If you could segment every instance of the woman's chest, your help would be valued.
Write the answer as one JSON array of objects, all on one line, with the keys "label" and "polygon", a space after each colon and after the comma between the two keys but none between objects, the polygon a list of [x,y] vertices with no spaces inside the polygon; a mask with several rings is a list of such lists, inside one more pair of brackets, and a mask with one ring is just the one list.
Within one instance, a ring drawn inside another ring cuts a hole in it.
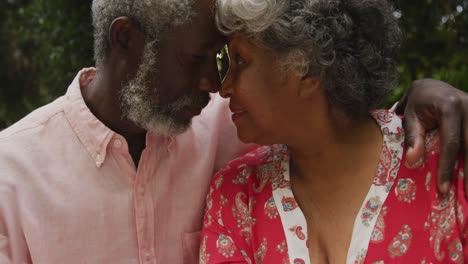
[{"label": "woman's chest", "polygon": [[[396,184],[389,194],[386,200],[380,203],[378,199],[368,199],[354,217],[348,218],[338,215],[336,217],[319,221],[314,225],[308,224],[309,213],[303,213],[295,199],[286,195],[274,195],[268,199],[256,201],[253,212],[255,222],[252,229],[252,249],[256,263],[370,263],[463,263],[463,243],[465,234],[460,225],[464,220],[463,211],[452,195],[444,199],[436,199],[433,190],[428,190],[424,181],[413,181],[409,178],[397,178]],[[366,236],[363,227],[369,229],[370,233]],[[316,216],[320,218],[320,212],[316,211]]]}]

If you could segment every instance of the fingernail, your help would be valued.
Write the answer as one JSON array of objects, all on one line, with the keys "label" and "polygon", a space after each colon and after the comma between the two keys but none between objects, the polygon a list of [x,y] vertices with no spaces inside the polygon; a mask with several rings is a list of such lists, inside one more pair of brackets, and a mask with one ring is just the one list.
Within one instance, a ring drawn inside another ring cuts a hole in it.
[{"label": "fingernail", "polygon": [[405,162],[405,165],[407,168],[412,169],[419,168],[423,162],[424,160],[425,159],[421,158],[413,164],[410,164],[407,159]]},{"label": "fingernail", "polygon": [[441,189],[441,190],[445,197],[446,196],[447,196],[450,190],[451,184],[450,182],[444,182],[443,184],[442,182]]}]

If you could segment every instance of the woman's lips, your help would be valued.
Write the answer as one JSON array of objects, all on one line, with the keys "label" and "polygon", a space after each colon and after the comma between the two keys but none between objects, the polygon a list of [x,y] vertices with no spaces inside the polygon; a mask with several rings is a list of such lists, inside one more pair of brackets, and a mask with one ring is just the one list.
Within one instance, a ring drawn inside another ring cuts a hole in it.
[{"label": "woman's lips", "polygon": [[230,107],[230,109],[232,113],[232,121],[234,121],[238,119],[243,116],[246,112],[244,110],[238,109],[237,109]]},{"label": "woman's lips", "polygon": [[232,121],[234,121],[238,119],[242,116],[243,116],[244,112],[239,112],[241,113],[233,113],[232,117]]}]

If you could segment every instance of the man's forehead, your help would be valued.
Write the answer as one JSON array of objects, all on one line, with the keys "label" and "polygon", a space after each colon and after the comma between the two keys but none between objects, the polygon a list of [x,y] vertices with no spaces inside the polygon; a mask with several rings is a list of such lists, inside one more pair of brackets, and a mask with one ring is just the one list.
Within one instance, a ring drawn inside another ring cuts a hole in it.
[{"label": "man's forehead", "polygon": [[189,24],[183,26],[174,32],[178,35],[179,38],[182,38],[190,44],[193,45],[195,44],[199,47],[208,48],[210,49],[215,48],[218,50],[222,49],[226,42],[226,37],[217,29],[215,21],[215,14],[214,12],[215,0],[194,0],[194,7],[195,15],[193,21]]},{"label": "man's forehead", "polygon": [[214,31],[208,31],[205,35],[201,35],[196,37],[197,42],[203,47],[208,49],[213,48],[217,50],[219,50],[223,48],[227,43],[228,42],[228,38],[222,34],[217,30],[212,30]]},{"label": "man's forehead", "polygon": [[210,49],[221,50],[227,43],[227,37],[223,36],[223,35],[216,31],[216,32],[207,33],[207,35],[203,34],[195,37],[190,40],[187,44],[195,44],[199,47],[203,48],[204,49]]},{"label": "man's forehead", "polygon": [[216,8],[216,0],[194,0],[194,11],[205,15],[215,16]]}]

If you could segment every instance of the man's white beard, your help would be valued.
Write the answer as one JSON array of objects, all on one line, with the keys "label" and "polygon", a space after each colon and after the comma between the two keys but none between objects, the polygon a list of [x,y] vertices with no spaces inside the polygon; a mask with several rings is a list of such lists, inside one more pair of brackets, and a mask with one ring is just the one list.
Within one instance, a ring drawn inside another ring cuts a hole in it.
[{"label": "man's white beard", "polygon": [[171,136],[185,132],[191,126],[191,120],[178,120],[176,114],[190,106],[195,104],[199,101],[189,96],[182,96],[171,102],[162,102],[160,87],[152,87],[148,85],[147,80],[158,80],[158,73],[156,66],[157,54],[154,46],[154,42],[150,42],[145,45],[142,57],[142,61],[134,79],[129,81],[129,83],[123,87],[121,94],[121,101],[124,117],[125,117],[146,130],[160,135]]}]

